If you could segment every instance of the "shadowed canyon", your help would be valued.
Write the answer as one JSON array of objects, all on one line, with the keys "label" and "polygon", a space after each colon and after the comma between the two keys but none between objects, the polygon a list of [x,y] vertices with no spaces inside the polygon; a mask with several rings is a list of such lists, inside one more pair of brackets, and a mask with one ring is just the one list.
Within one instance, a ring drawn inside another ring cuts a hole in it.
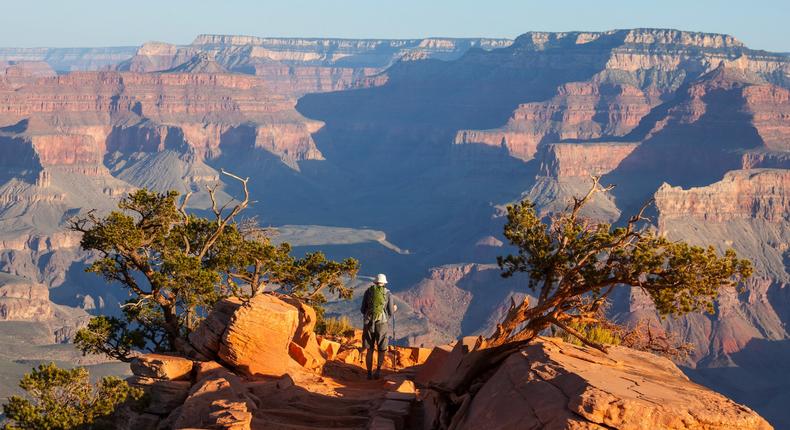
[{"label": "shadowed canyon", "polygon": [[[98,357],[82,356],[68,344],[91,315],[118,313],[126,292],[83,270],[94,256],[79,250],[79,236],[66,228],[70,217],[91,210],[110,211],[122,196],[138,187],[194,193],[189,209],[202,214],[211,208],[204,186],[219,183],[223,199],[240,195],[236,184],[220,174],[222,169],[250,179],[251,213],[301,253],[321,249],[333,258],[359,257],[363,276],[350,282],[356,293],[351,301],[333,300],[326,306],[329,316],[347,315],[360,327],[359,303],[369,275],[386,272],[399,307],[396,340],[415,347],[448,343],[462,336],[490,334],[512,300],[532,294],[525,278],[502,279],[495,257],[511,252],[502,235],[505,205],[529,197],[547,217],[588,189],[592,174],[617,188],[595,197],[585,216],[620,225],[649,199],[656,201],[648,213],[655,228],[667,237],[724,250],[730,247],[753,262],[755,272],[742,291],[724,291],[713,314],[660,319],[647,295],[635,290],[614,296],[609,313],[616,322],[654,321],[695,346],[692,354],[678,364],[689,378],[752,408],[777,428],[789,428],[790,328],[790,55],[754,50],[728,35],[657,29],[633,29],[602,32],[526,33],[513,40],[487,38],[386,40],[264,38],[226,35],[199,35],[189,46],[154,42],[131,48],[0,48],[0,337],[6,346],[0,353],[0,398],[9,395],[26,363],[52,359],[88,365],[109,373],[121,368]],[[551,345],[532,348],[528,354],[557,357]]]}]

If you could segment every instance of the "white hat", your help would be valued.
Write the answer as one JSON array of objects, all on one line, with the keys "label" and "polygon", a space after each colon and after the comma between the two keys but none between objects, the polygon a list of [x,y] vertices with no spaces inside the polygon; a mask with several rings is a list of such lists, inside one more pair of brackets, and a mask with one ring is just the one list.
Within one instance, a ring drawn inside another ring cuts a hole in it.
[{"label": "white hat", "polygon": [[375,283],[380,284],[387,284],[387,280],[386,275],[382,274],[378,274],[376,277]]}]

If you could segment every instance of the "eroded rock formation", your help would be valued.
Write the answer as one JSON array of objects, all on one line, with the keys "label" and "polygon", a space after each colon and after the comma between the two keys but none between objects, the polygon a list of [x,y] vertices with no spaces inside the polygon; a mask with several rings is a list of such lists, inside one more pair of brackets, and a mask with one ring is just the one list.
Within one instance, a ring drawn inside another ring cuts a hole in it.
[{"label": "eroded rock formation", "polygon": [[[458,428],[478,428],[501,429],[515,428],[574,429],[769,429],[773,428],[764,419],[750,409],[692,382],[669,360],[646,353],[619,347],[611,348],[607,355],[592,349],[575,346],[554,338],[544,338],[536,341],[509,356],[469,399],[452,420]],[[428,419],[441,420],[440,416],[429,414]]]}]

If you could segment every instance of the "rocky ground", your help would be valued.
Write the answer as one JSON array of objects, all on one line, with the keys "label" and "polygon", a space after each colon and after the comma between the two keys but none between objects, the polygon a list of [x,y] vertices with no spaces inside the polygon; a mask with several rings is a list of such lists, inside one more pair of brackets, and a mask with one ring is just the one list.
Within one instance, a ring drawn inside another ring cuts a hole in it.
[{"label": "rocky ground", "polygon": [[[426,348],[390,347],[381,380],[367,380],[359,355],[359,334],[339,342],[317,336],[313,331],[315,315],[311,308],[291,299],[264,293],[244,305],[234,300],[223,301],[190,337],[186,356],[148,354],[132,360],[130,383],[146,389],[151,399],[143,411],[124,407],[117,415],[118,430],[174,429],[446,429],[772,429],[770,425],[753,411],[689,380],[671,361],[643,352],[614,346],[607,354],[588,348],[571,345],[556,338],[540,338],[497,357],[481,338],[468,337],[449,345]],[[473,361],[488,369],[467,386],[460,383]]]}]

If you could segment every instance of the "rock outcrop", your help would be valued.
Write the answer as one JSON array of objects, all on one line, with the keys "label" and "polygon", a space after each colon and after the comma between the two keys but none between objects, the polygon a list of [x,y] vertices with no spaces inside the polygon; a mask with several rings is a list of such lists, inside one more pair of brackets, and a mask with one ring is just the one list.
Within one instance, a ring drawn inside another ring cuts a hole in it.
[{"label": "rock outcrop", "polygon": [[238,308],[232,317],[223,335],[219,350],[217,354],[220,360],[244,374],[280,376],[286,372],[290,358],[289,347],[299,327],[299,313],[296,308],[271,295],[262,294],[252,298],[249,303]]},{"label": "rock outcrop", "polygon": [[269,38],[225,35],[199,35],[190,45],[180,46],[157,42],[145,43],[132,58],[118,64],[117,69],[122,71],[147,72],[180,71],[217,72],[219,68],[237,73],[252,74],[261,78],[272,91],[278,94],[298,96],[308,93],[343,90],[359,86],[376,85],[375,76],[400,59],[414,60],[435,58],[445,60],[456,59],[468,50],[474,48],[489,50],[507,46],[513,41],[505,39],[439,39],[381,40]]},{"label": "rock outcrop", "polygon": [[0,276],[0,293],[0,320],[7,321],[47,321],[53,319],[55,313],[53,304],[49,301],[49,291],[45,285],[26,281],[20,278],[15,278],[4,274]]},{"label": "rock outcrop", "polygon": [[[573,429],[772,429],[764,419],[750,409],[692,382],[669,360],[646,353],[619,347],[610,348],[608,355],[589,348],[575,346],[553,338],[538,339],[506,358],[459,411],[453,421],[457,428],[507,429],[512,428]],[[432,420],[439,417],[429,415],[427,419]]]},{"label": "rock outcrop", "polygon": [[580,143],[576,144],[568,143],[547,144],[542,155],[539,174],[545,176],[558,179],[573,178],[583,178],[587,180],[591,175],[602,176],[616,169],[623,160],[631,154],[638,145],[634,143],[599,143]]},{"label": "rock outcrop", "polygon": [[773,223],[786,223],[790,221],[790,169],[755,169],[753,170],[740,170],[728,172],[722,180],[705,187],[692,188],[687,190],[665,184],[656,192],[655,197],[660,221],[665,222],[686,218],[718,223],[740,219],[748,220],[757,219]]},{"label": "rock outcrop", "polygon": [[42,78],[15,91],[1,92],[0,127],[10,126],[3,133],[29,147],[37,163],[43,165],[80,165],[97,166],[108,152],[119,151],[127,154],[138,152],[160,152],[168,149],[193,153],[198,160],[217,157],[226,149],[264,148],[282,157],[284,162],[292,164],[300,160],[321,158],[309,135],[320,127],[319,123],[302,118],[293,111],[294,101],[284,96],[272,94],[259,78],[222,73],[174,73],[150,74],[107,72],[77,72],[53,78]]},{"label": "rock outcrop", "polygon": [[[336,357],[339,350],[359,352],[358,338],[348,344],[317,337],[313,329],[317,318],[313,309],[296,299],[263,293],[243,304],[235,300],[221,301],[183,345],[184,350],[192,349],[190,358],[159,354],[148,354],[137,357],[131,363],[132,376],[128,380],[131,385],[143,388],[150,400],[141,411],[126,406],[115,414],[119,429],[138,430],[170,428],[181,429],[192,428],[238,430],[281,428],[303,428],[404,429],[416,399],[416,389],[410,379],[413,370],[390,375],[388,381],[367,381],[359,362],[347,363]],[[387,372],[414,368],[427,360],[429,349],[397,347],[387,354]],[[295,345],[320,359],[320,366],[302,362],[303,356],[291,352]]]},{"label": "rock outcrop", "polygon": [[651,109],[660,103],[660,91],[654,88],[645,90],[626,84],[612,84],[594,81],[590,82],[565,84],[557,90],[558,95],[548,101],[520,105],[503,128],[487,130],[460,130],[456,136],[454,144],[483,144],[505,148],[513,156],[527,161],[534,158],[540,144],[565,140],[587,140],[608,137],[622,137],[635,128],[643,117],[649,113]]},{"label": "rock outcrop", "polygon": [[[388,355],[384,381],[367,381],[359,363],[331,359],[320,372],[299,367],[289,367],[289,373],[278,376],[251,373],[247,369],[268,367],[272,358],[282,354],[283,346],[271,339],[292,336],[298,331],[308,338],[316,337],[308,325],[293,327],[310,319],[310,311],[300,319],[298,308],[268,293],[236,309],[226,331],[255,327],[267,336],[249,336],[243,348],[259,352],[247,365],[227,367],[205,358],[198,361],[167,355],[153,354],[137,357],[131,367],[134,374],[128,382],[147,391],[149,400],[141,411],[125,407],[116,413],[117,428],[130,430],[203,428],[234,430],[282,428],[409,429],[539,428],[546,429],[723,429],[728,428],[769,430],[773,427],[753,411],[691,381],[667,359],[621,347],[612,347],[607,354],[585,347],[574,346],[555,338],[539,338],[503,357],[501,353],[489,356],[481,337],[465,337],[452,346],[443,345],[431,349],[394,347]],[[458,383],[470,368],[478,370],[471,389]],[[219,306],[206,321],[227,321],[227,307]],[[456,388],[453,396],[441,395],[435,390]],[[461,404],[448,410],[447,399]],[[348,351],[357,351],[358,345],[342,346]],[[477,360],[479,366],[467,366],[469,359]],[[286,325],[280,316],[290,314]],[[479,357],[488,357],[496,361],[480,361]]]},{"label": "rock outcrop", "polygon": [[248,376],[283,376],[296,365],[311,371],[320,372],[328,354],[313,330],[316,322],[315,311],[309,306],[296,299],[268,294],[259,294],[244,303],[236,299],[225,299],[216,304],[209,316],[190,334],[188,349],[193,349],[197,359],[214,359],[232,368],[240,374]]}]

